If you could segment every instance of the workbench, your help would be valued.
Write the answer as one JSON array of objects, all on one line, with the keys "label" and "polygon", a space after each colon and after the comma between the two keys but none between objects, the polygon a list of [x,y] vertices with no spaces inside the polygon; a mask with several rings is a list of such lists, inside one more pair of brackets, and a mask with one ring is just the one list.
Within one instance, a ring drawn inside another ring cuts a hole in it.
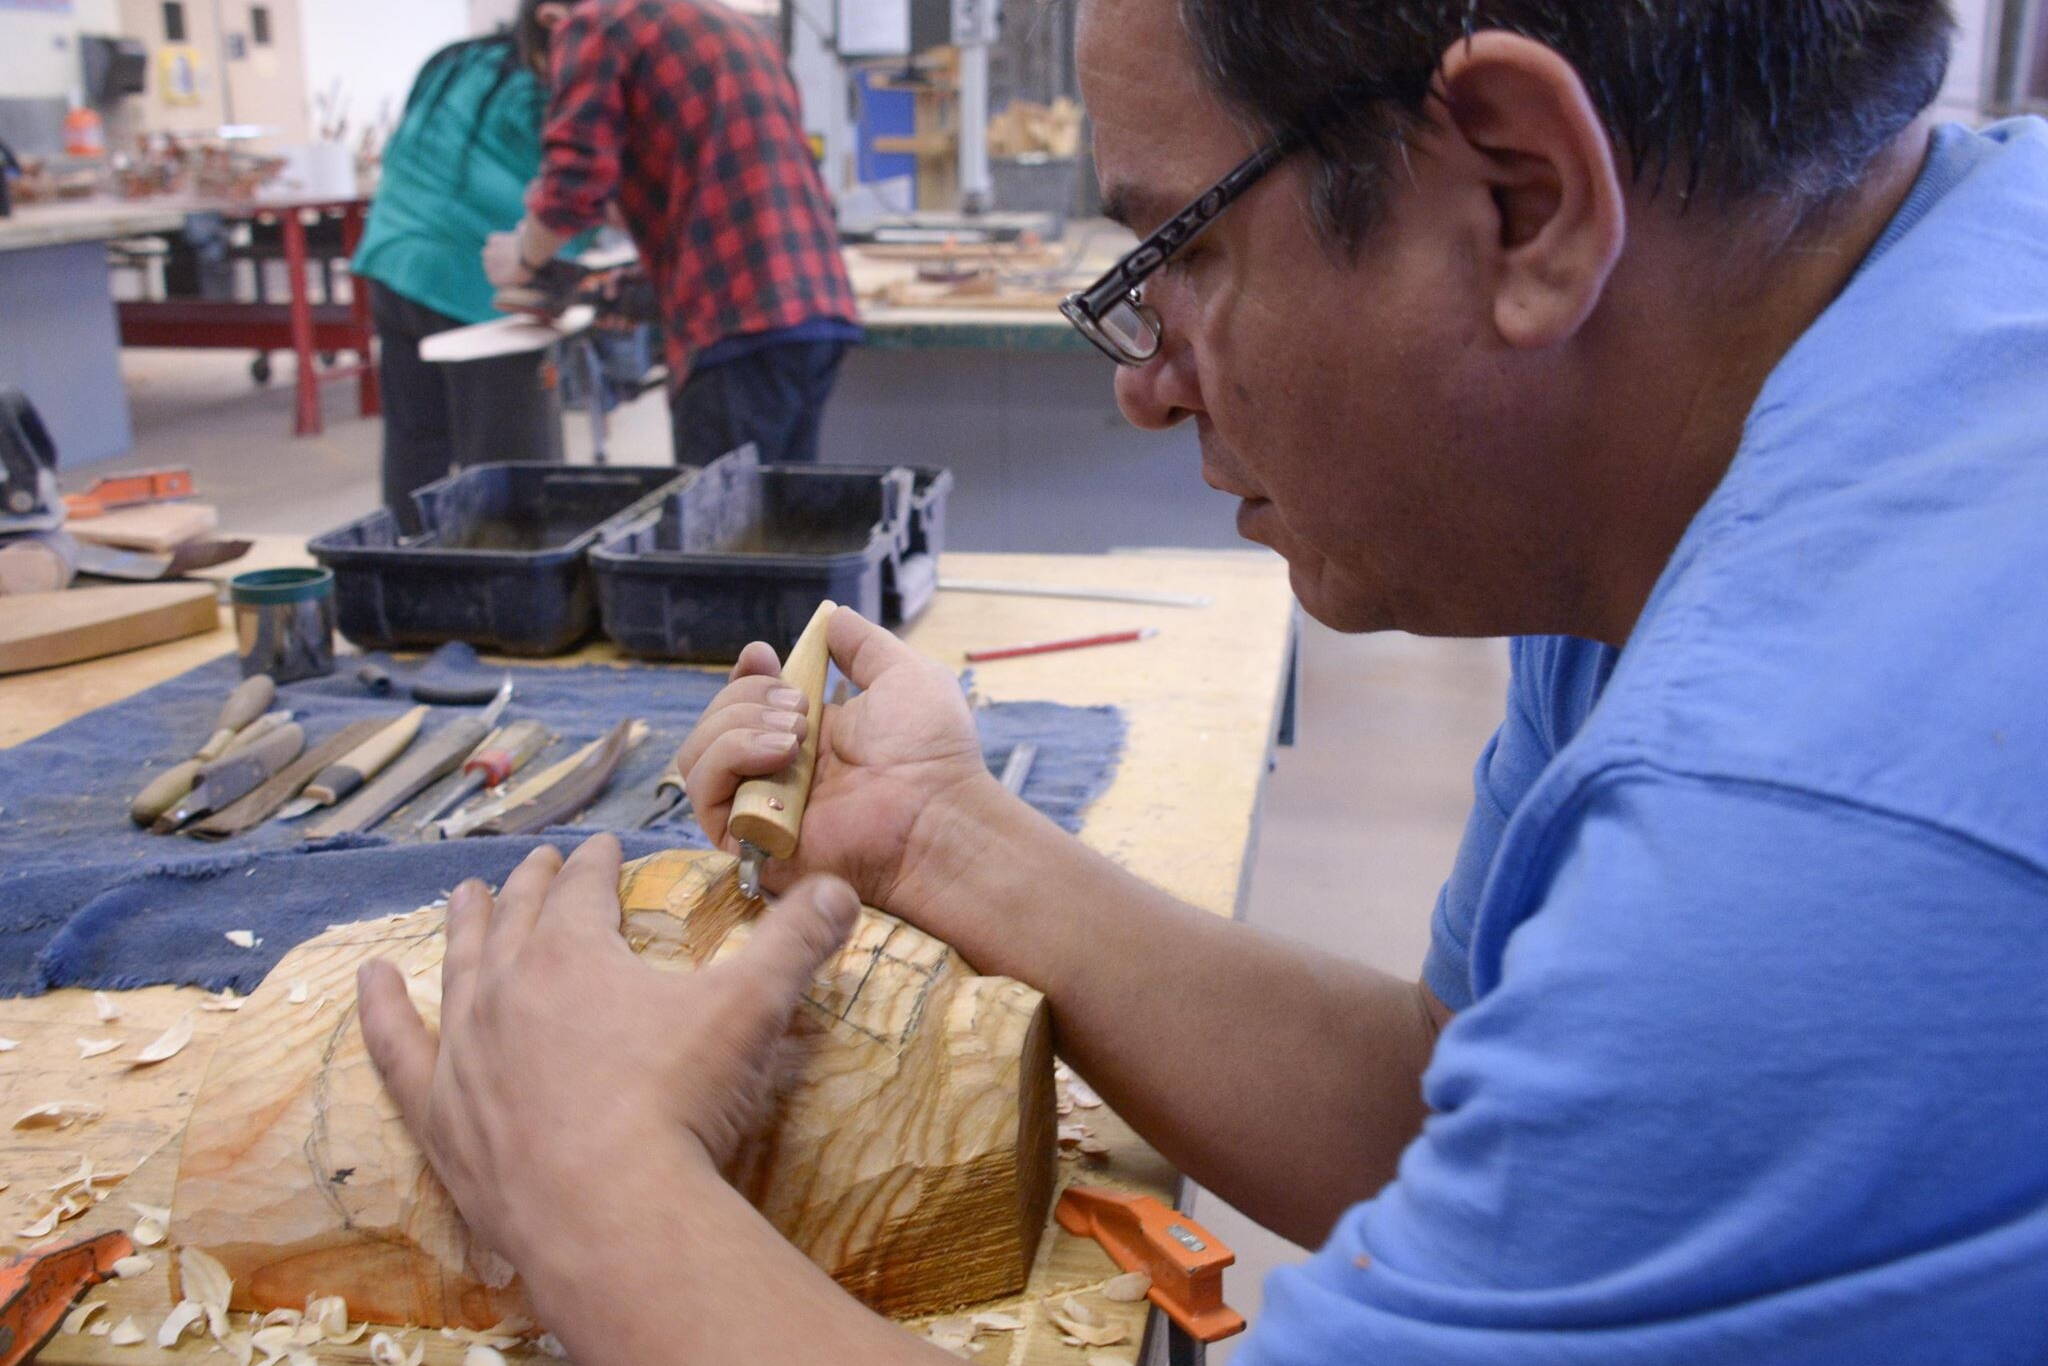
[{"label": "workbench", "polygon": [[[872,301],[879,291],[914,274],[914,267],[848,247],[847,260],[863,309],[868,344],[848,352],[821,428],[821,457],[829,463],[909,463],[949,466],[957,478],[948,527],[949,544],[973,551],[1048,551],[1098,553],[1133,546],[1236,548],[1235,503],[1201,482],[1199,443],[1192,423],[1161,434],[1131,427],[1115,403],[1115,365],[1076,332],[1047,297],[1016,306],[999,299],[970,307],[915,308]],[[1076,222],[1068,227],[1072,283],[1086,284],[1136,242],[1130,232],[1107,222]]]},{"label": "workbench", "polygon": [[[1082,837],[1088,844],[1194,905],[1228,916],[1242,907],[1260,801],[1291,672],[1297,620],[1283,562],[1266,554],[1158,552],[1110,556],[946,555],[949,577],[1209,595],[1210,607],[1180,608],[944,592],[906,634],[912,644],[956,668],[969,648],[1150,625],[1160,634],[1146,643],[984,665],[975,672],[975,688],[990,701],[1037,700],[1122,707],[1130,724],[1127,751],[1112,787],[1089,812]],[[182,1129],[227,1014],[199,1013],[200,1034],[183,1053],[144,1072],[128,1073],[117,1056],[80,1061],[75,1037],[116,1032],[144,1042],[205,998],[194,989],[152,988],[118,996],[122,1016],[113,1026],[98,1023],[90,994],[73,990],[0,1003],[0,1034],[23,1042],[0,1059],[0,1112],[8,1121],[33,1105],[62,1098],[98,1103],[107,1117],[74,1130],[0,1133],[0,1237],[9,1237],[45,1207],[44,1190],[90,1156],[98,1168],[134,1172],[103,1206],[64,1226],[64,1239],[133,1223],[126,1201],[169,1205]],[[231,650],[233,637],[226,631],[98,662],[0,680],[0,744],[13,745]],[[1081,1366],[1092,1350],[1135,1363],[1140,1344],[1093,1350],[1064,1346],[1034,1302],[1100,1281],[1115,1270],[1104,1253],[1054,1227],[1043,1242],[1028,1295],[1010,1307],[1028,1324],[1024,1332],[984,1334],[977,1360],[995,1366]],[[1177,1174],[1104,1110],[1087,1117],[1111,1150],[1101,1162],[1062,1160],[1062,1176],[1176,1198]],[[180,1352],[109,1345],[104,1337],[60,1334],[39,1358],[48,1363],[166,1363],[203,1356],[212,1349],[189,1340]],[[157,1270],[95,1293],[151,1331],[169,1307],[161,1248]],[[458,1363],[464,1348],[434,1334],[414,1334],[432,1363]],[[324,1362],[367,1362],[367,1343],[318,1349]],[[596,647],[576,660],[611,657],[609,647]]]},{"label": "workbench", "polygon": [[37,405],[67,466],[124,456],[134,444],[119,359],[119,343],[105,243],[139,233],[177,230],[185,220],[183,213],[157,206],[84,201],[17,206],[9,217],[0,220],[0,384],[17,386]]}]

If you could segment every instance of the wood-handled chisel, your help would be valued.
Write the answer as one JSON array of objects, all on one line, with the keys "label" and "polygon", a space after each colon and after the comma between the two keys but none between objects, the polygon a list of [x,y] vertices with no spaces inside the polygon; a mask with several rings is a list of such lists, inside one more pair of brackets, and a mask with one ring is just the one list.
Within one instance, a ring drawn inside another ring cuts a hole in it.
[{"label": "wood-handled chisel", "polygon": [[553,736],[541,722],[527,720],[516,722],[487,738],[462,767],[462,781],[436,803],[427,815],[416,824],[415,833],[426,837],[443,817],[481,790],[499,787],[547,748]]},{"label": "wood-handled chisel", "polygon": [[597,800],[623,762],[650,732],[646,722],[631,718],[619,723],[605,738],[579,752],[571,763],[550,771],[551,782],[528,785],[491,818],[473,826],[470,833],[488,836],[525,835],[567,823]]},{"label": "wood-handled chisel", "polygon": [[269,711],[276,696],[276,684],[268,675],[258,674],[243,681],[230,695],[216,723],[215,731],[195,754],[202,762],[209,762],[221,756],[239,732]]},{"label": "wood-handled chisel", "polygon": [[784,683],[802,693],[807,700],[808,729],[791,762],[776,776],[749,780],[737,789],[728,827],[741,844],[740,889],[748,898],[760,898],[762,872],[768,858],[786,859],[794,854],[815,771],[827,678],[830,662],[826,631],[837,605],[823,601],[791,651],[781,676]]},{"label": "wood-handled chisel", "polygon": [[190,791],[151,827],[154,834],[170,834],[194,820],[218,811],[247,795],[289,765],[304,748],[305,736],[302,726],[288,723],[253,744],[226,754],[201,768]]},{"label": "wood-handled chisel", "polygon": [[491,705],[480,714],[460,717],[420,740],[394,764],[341,805],[313,823],[304,832],[306,839],[318,840],[367,831],[464,763],[489,735],[511,699],[514,684],[508,675]]},{"label": "wood-handled chisel", "polygon": [[689,810],[685,779],[678,766],[678,760],[672,760],[658,781],[655,798],[647,812],[636,824],[635,828],[642,829],[648,828],[679,810],[686,815]]},{"label": "wood-handled chisel", "polygon": [[276,685],[269,676],[260,674],[245,680],[232,691],[215,723],[215,730],[191,759],[170,768],[149,783],[131,804],[130,815],[135,824],[149,827],[189,792],[200,767],[226,753],[239,734],[262,718],[275,699]]},{"label": "wood-handled chisel", "polygon": [[[195,757],[172,767],[153,780],[131,803],[130,816],[136,825],[150,827],[190,792],[199,773],[209,761]],[[278,711],[265,714],[238,731],[219,757],[233,754],[258,742],[294,720],[294,714],[288,711]]]},{"label": "wood-handled chisel", "polygon": [[430,708],[419,705],[397,719],[362,745],[315,776],[299,797],[280,810],[275,819],[288,822],[339,803],[386,769],[416,738]]}]

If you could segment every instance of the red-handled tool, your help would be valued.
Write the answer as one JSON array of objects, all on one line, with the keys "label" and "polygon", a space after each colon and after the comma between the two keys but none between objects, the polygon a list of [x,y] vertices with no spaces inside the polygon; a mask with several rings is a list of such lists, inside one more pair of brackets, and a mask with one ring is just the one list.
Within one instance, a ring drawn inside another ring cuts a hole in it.
[{"label": "red-handled tool", "polygon": [[415,825],[415,833],[424,835],[444,816],[479,791],[498,787],[548,747],[552,739],[550,732],[539,722],[527,720],[513,723],[488,737],[462,766],[462,781]]},{"label": "red-handled tool", "polygon": [[1222,1302],[1223,1270],[1235,1262],[1234,1253],[1205,1228],[1154,1198],[1099,1187],[1073,1186],[1061,1195],[1055,1218],[1068,1233],[1098,1241],[1122,1270],[1145,1272],[1153,1283],[1147,1297],[1181,1330],[1201,1344],[1218,1341],[1244,1331],[1245,1319]]},{"label": "red-handled tool", "polygon": [[28,1361],[59,1329],[74,1302],[83,1291],[112,1278],[114,1263],[135,1253],[133,1242],[126,1233],[114,1232],[45,1252],[27,1254],[0,1267],[0,1366],[17,1366]]}]

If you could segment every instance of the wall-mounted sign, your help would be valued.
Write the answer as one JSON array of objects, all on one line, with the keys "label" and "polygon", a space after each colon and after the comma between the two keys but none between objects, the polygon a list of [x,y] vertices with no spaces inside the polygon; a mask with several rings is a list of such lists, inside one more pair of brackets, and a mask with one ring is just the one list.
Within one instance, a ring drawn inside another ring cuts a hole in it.
[{"label": "wall-mounted sign", "polygon": [[198,50],[190,45],[177,44],[163,47],[158,53],[159,89],[166,104],[187,106],[199,104],[200,60]]}]

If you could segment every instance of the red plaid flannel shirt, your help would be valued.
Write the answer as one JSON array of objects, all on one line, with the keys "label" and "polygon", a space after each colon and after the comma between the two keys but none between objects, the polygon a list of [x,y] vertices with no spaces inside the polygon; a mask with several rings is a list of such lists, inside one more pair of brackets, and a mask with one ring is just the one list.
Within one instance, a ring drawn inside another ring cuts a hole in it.
[{"label": "red plaid flannel shirt", "polygon": [[662,301],[673,380],[680,385],[698,352],[725,338],[791,327],[822,318],[859,319],[827,194],[803,132],[799,98],[778,45],[764,27],[709,0],[582,0],[552,38],[553,88],[541,175],[529,196],[529,210],[548,229],[569,236],[602,221],[608,201],[617,201]]}]

